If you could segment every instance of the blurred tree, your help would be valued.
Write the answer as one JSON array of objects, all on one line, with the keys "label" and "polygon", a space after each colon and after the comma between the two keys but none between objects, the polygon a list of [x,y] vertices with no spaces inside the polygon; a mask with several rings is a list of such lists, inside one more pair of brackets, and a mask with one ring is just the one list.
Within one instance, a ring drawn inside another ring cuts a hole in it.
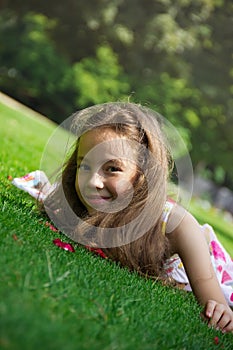
[{"label": "blurred tree", "polygon": [[117,56],[108,45],[97,48],[96,57],[85,58],[80,61],[73,64],[67,62],[61,54],[57,50],[52,40],[50,39],[49,34],[56,24],[55,20],[50,20],[42,14],[28,13],[21,18],[6,10],[0,17],[0,40],[6,44],[0,47],[0,66],[1,72],[0,83],[4,92],[10,95],[15,96],[21,101],[53,119],[58,122],[62,121],[77,108],[82,108],[91,104],[106,102],[110,100],[118,100],[128,96],[129,86],[121,68],[119,65]]},{"label": "blurred tree", "polygon": [[190,87],[185,79],[172,77],[167,73],[161,73],[156,77],[152,77],[151,82],[149,79],[146,85],[138,92],[137,97],[143,105],[147,105],[153,109],[154,109],[164,116],[176,127],[177,127],[187,146],[190,151],[192,150],[192,130],[198,128],[201,123],[198,107],[200,100],[200,94],[198,90]]},{"label": "blurred tree", "polygon": [[147,76],[149,67],[152,71],[168,69],[172,72],[182,72],[184,68],[175,58],[181,59],[185,50],[194,48],[199,42],[199,38],[209,36],[209,32],[205,23],[219,0],[201,0],[197,1],[191,0],[143,0],[95,0],[83,1],[67,0],[65,5],[54,0],[46,2],[39,2],[35,0],[27,0],[23,2],[18,0],[3,0],[3,7],[14,9],[20,17],[29,11],[42,13],[49,18],[56,19],[58,24],[53,32],[57,47],[68,56],[72,62],[76,62],[85,57],[94,56],[98,46],[108,42],[115,52],[119,54],[120,62],[128,72]]},{"label": "blurred tree", "polygon": [[46,33],[54,26],[54,21],[48,20],[44,15],[31,13],[26,14],[22,19],[7,11],[0,16],[0,42],[4,43],[0,48],[0,83],[3,92],[15,97],[22,102],[47,115],[58,122],[64,119],[64,115],[67,116],[74,110],[74,103],[75,91],[73,83],[73,73],[71,68],[67,63],[64,58],[59,55],[55,47]]},{"label": "blurred tree", "polygon": [[126,78],[123,74],[122,70],[118,63],[118,59],[110,47],[105,45],[98,48],[96,53],[96,57],[92,58],[85,58],[73,65],[75,80],[77,94],[76,101],[77,105],[82,108],[95,104],[98,104],[111,101],[122,100],[128,97],[129,91],[129,85],[127,82]]},{"label": "blurred tree", "polygon": [[203,166],[212,170],[209,173],[214,181],[220,184],[223,183],[233,189],[233,164],[231,159],[233,151],[233,80],[233,48],[232,44],[233,30],[233,2],[229,0],[216,1],[211,16],[207,16],[205,28],[211,34],[207,37],[203,35],[198,46],[190,52],[185,52],[185,57],[191,64],[189,82],[199,89],[201,97],[199,112],[202,124],[196,130],[192,130],[192,141],[194,145],[192,153],[192,157],[195,163],[202,161]]}]

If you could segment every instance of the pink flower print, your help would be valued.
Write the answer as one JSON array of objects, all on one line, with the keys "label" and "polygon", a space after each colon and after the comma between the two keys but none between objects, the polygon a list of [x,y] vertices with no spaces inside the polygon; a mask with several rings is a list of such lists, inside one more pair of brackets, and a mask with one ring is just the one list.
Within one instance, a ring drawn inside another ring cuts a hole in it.
[{"label": "pink flower print", "polygon": [[220,264],[217,268],[218,271],[221,272],[223,268]]},{"label": "pink flower print", "polygon": [[215,241],[211,241],[211,245],[215,259],[220,259],[224,261],[225,263],[226,261],[225,255],[219,244]]},{"label": "pink flower print", "polygon": [[230,301],[232,301],[233,303],[233,292],[230,297]]},{"label": "pink flower print", "polygon": [[221,283],[223,283],[223,284],[228,281],[232,280],[231,276],[225,271],[224,271],[222,276],[222,280]]}]

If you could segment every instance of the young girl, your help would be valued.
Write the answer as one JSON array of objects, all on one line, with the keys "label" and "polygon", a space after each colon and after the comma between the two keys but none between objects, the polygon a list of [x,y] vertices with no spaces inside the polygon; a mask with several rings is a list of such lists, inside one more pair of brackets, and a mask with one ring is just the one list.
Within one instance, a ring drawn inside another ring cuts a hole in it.
[{"label": "young girl", "polygon": [[233,261],[218,241],[210,225],[200,226],[191,214],[179,205],[168,198],[168,184],[171,162],[166,140],[161,130],[161,122],[159,116],[150,110],[131,103],[108,103],[103,105],[88,108],[73,115],[72,131],[77,137],[74,150],[63,167],[61,181],[47,196],[44,201],[46,211],[57,227],[74,240],[86,246],[100,248],[106,256],[143,275],[174,283],[182,288],[193,291],[199,303],[204,306],[203,314],[209,325],[226,332],[233,332],[233,312],[229,306],[233,306]]}]

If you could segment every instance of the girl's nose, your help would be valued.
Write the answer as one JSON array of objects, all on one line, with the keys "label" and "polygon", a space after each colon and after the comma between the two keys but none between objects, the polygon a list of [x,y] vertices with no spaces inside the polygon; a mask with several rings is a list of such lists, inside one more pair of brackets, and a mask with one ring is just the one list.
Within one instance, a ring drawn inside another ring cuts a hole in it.
[{"label": "girl's nose", "polygon": [[103,177],[99,174],[97,172],[93,172],[95,173],[92,173],[90,178],[88,182],[89,182],[89,186],[101,189],[104,187]]}]

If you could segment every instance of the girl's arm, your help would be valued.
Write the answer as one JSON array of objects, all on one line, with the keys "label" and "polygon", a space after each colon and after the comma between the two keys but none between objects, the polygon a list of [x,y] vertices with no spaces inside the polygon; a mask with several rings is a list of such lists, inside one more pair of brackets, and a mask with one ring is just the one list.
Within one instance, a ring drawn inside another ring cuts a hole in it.
[{"label": "girl's arm", "polygon": [[200,304],[204,306],[204,317],[208,319],[210,325],[220,329],[224,332],[233,332],[233,313],[226,301],[221,289],[212,265],[210,257],[208,245],[198,223],[191,214],[185,211],[181,211],[181,207],[175,206],[171,214],[171,219],[169,219],[170,228],[172,222],[180,222],[176,228],[170,233],[167,235],[171,244],[172,252],[179,255],[184,265],[190,284],[195,295]]}]

